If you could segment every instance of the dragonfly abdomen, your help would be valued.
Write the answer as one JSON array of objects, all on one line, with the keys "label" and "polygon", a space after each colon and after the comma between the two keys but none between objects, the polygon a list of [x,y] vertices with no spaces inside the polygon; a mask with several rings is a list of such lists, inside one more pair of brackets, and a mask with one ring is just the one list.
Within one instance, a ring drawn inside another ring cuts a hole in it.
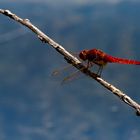
[{"label": "dragonfly abdomen", "polygon": [[140,61],[132,60],[122,58],[114,57],[107,55],[106,58],[107,61],[111,63],[115,63],[126,64],[139,65],[140,65]]}]

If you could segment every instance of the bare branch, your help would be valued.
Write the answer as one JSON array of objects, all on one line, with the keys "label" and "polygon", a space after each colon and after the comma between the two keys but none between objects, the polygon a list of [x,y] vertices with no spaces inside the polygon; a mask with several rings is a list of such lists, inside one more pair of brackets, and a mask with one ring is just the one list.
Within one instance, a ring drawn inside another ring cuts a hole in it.
[{"label": "bare branch", "polygon": [[66,50],[59,44],[55,42],[55,41],[50,38],[40,30],[27,19],[23,19],[14,14],[8,10],[6,10],[0,9],[0,13],[20,23],[28,28],[34,32],[42,42],[47,43],[55,49],[62,55],[63,55],[65,60],[69,63],[70,63],[79,70],[83,73],[90,77],[94,79],[99,83],[109,90],[127,104],[132,107],[136,110],[136,113],[139,117],[140,115],[140,105],[136,102],[133,100],[128,96],[111,84],[107,82],[97,75],[89,70],[87,70],[85,66],[75,57]]}]

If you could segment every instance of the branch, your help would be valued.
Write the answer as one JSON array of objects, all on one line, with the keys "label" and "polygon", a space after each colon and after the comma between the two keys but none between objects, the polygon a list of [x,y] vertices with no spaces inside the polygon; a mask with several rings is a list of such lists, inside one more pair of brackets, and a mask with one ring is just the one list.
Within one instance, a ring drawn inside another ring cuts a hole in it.
[{"label": "branch", "polygon": [[124,102],[135,109],[136,111],[136,115],[140,116],[140,105],[136,102],[133,100],[128,96],[111,84],[107,82],[96,74],[87,69],[86,68],[80,61],[66,50],[59,44],[55,42],[55,41],[50,38],[40,30],[27,19],[23,19],[14,14],[8,10],[6,10],[0,9],[0,13],[16,21],[25,26],[34,32],[42,42],[47,43],[55,49],[62,55],[63,55],[65,60],[69,63],[70,63],[80,71],[86,75],[92,78],[102,85],[110,91],[117,96]]}]

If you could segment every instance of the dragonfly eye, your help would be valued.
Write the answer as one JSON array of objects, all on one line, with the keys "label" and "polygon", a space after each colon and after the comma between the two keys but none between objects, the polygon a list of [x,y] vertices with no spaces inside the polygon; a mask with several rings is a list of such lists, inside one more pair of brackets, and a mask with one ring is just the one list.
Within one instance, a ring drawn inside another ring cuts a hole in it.
[{"label": "dragonfly eye", "polygon": [[88,50],[84,50],[79,53],[79,58],[83,60],[84,61],[88,60],[87,59],[87,56]]}]

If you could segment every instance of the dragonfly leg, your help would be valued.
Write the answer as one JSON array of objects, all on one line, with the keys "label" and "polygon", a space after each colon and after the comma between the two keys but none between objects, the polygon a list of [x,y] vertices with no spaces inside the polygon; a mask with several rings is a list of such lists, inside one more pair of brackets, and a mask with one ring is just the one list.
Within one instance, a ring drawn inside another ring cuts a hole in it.
[{"label": "dragonfly leg", "polygon": [[92,67],[94,64],[93,62],[89,61],[88,62],[86,68],[88,69]]},{"label": "dragonfly leg", "polygon": [[86,68],[89,69],[90,65],[90,61],[88,60]]}]

